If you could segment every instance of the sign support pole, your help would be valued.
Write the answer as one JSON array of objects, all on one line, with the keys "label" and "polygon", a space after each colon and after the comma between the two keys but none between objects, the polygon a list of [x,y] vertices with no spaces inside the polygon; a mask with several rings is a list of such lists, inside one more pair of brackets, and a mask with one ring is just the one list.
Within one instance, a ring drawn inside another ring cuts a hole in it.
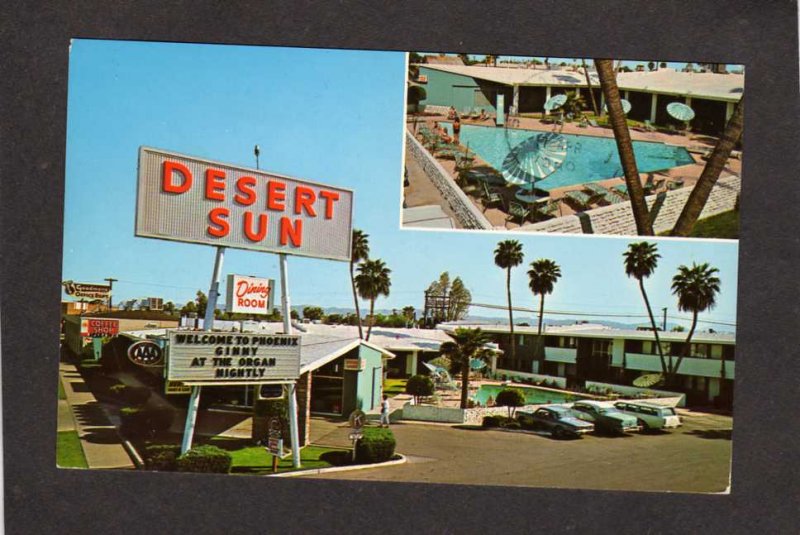
[{"label": "sign support pole", "polygon": [[[293,465],[296,469],[301,467],[300,456],[298,424],[298,410],[296,394],[296,381],[288,385],[289,417]],[[286,254],[279,254],[280,262],[281,284],[282,310],[284,334],[291,335],[292,333],[290,302],[288,290],[288,262]]]},{"label": "sign support pole", "polygon": [[[206,309],[204,319],[203,330],[209,331],[213,330],[214,314],[219,293],[219,284],[224,256],[225,247],[221,246],[217,246],[215,259],[211,282],[208,295]],[[181,448],[181,454],[185,453],[192,447],[193,435],[194,433],[201,388],[200,386],[193,386],[187,411],[183,437]]]}]

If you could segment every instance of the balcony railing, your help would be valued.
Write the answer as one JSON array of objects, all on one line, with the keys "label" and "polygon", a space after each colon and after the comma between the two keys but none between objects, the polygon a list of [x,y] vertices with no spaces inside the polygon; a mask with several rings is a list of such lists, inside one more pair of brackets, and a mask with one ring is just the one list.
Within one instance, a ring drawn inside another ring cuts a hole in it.
[{"label": "balcony railing", "polygon": [[[716,359],[686,357],[682,361],[677,373],[683,375],[701,376],[706,377],[723,378],[723,369],[725,379],[734,379],[735,362]],[[661,363],[658,355],[634,353],[625,353],[625,365],[626,369],[657,372],[661,372]],[[670,364],[678,360],[679,356],[665,356]]]}]

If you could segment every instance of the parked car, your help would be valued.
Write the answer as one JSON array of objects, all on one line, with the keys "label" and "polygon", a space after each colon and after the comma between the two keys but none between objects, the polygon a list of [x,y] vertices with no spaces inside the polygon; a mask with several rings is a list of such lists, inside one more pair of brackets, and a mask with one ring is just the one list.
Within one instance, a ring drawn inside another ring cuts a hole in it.
[{"label": "parked car", "polygon": [[572,412],[578,418],[593,423],[595,426],[596,431],[614,434],[619,434],[632,431],[639,431],[641,427],[636,416],[632,416],[621,412],[615,408],[604,405],[596,401],[586,400],[573,403],[572,408]]},{"label": "parked car", "polygon": [[682,425],[681,419],[677,414],[674,408],[654,404],[645,402],[623,401],[614,403],[614,407],[621,412],[637,417],[643,431],[662,429],[676,428]]},{"label": "parked car", "polygon": [[590,432],[594,430],[594,425],[575,417],[567,407],[555,405],[542,407],[533,412],[517,412],[517,419],[523,428],[532,429],[541,429],[549,431],[554,438],[578,437],[583,434]]}]

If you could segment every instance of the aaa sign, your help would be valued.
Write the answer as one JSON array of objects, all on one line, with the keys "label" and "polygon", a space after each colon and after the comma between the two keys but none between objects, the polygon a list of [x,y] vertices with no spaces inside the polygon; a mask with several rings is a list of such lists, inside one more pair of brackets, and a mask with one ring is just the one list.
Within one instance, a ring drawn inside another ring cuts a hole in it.
[{"label": "aaa sign", "polygon": [[161,150],[142,147],[139,154],[136,225],[135,235],[139,236],[346,261],[350,260],[351,225],[353,194],[350,190],[227,164],[210,161]]}]

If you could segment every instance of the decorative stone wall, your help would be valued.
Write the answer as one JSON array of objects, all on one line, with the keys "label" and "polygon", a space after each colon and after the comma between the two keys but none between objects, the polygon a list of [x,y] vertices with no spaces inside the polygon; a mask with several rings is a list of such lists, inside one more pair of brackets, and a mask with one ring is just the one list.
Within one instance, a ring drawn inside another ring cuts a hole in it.
[{"label": "decorative stone wall", "polygon": [[[628,202],[594,209],[585,212],[581,217],[586,218],[582,227],[579,216],[567,216],[524,226],[518,230],[524,231],[574,233],[585,233],[588,226],[593,234],[620,235],[637,235],[636,225],[630,205]],[[689,187],[646,197],[648,208],[651,212],[655,211],[654,230],[656,234],[670,231],[674,226],[692,190]],[[733,210],[741,190],[741,178],[735,174],[720,178],[716,183],[700,216],[701,219]]]},{"label": "decorative stone wall", "polygon": [[439,191],[444,201],[450,208],[455,215],[461,228],[468,229],[492,229],[492,225],[457,184],[450,175],[408,131],[406,137],[406,155],[416,160],[429,179]]},{"label": "decorative stone wall", "polygon": [[298,411],[298,440],[301,447],[305,446],[309,444],[310,430],[310,415],[311,381],[311,372],[305,372],[297,381],[296,392]]}]

